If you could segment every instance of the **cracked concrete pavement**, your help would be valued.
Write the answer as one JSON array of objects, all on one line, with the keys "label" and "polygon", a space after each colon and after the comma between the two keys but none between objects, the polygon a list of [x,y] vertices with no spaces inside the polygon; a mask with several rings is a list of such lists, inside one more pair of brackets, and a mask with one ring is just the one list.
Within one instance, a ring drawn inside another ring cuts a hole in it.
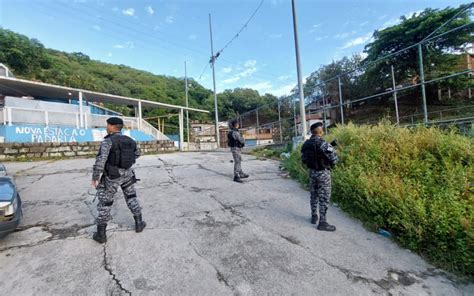
[{"label": "cracked concrete pavement", "polygon": [[266,294],[293,295],[474,295],[474,285],[433,267],[415,254],[401,248],[388,239],[365,230],[360,223],[334,207],[330,208],[328,217],[339,229],[334,233],[319,232],[309,222],[309,194],[294,181],[282,177],[278,169],[278,162],[268,160],[264,161],[248,155],[244,156],[243,169],[252,176],[242,184],[232,182],[231,153],[214,152],[210,153],[180,153],[141,157],[136,166],[137,177],[141,179],[137,186],[138,194],[148,226],[143,233],[138,234],[133,231],[133,219],[119,193],[113,209],[113,221],[109,225],[107,245],[99,245],[91,239],[95,214],[94,191],[90,187],[92,159],[82,159],[28,163],[6,163],[9,173],[14,175],[24,203],[24,218],[18,230],[0,242],[0,294],[19,295],[258,295]]}]

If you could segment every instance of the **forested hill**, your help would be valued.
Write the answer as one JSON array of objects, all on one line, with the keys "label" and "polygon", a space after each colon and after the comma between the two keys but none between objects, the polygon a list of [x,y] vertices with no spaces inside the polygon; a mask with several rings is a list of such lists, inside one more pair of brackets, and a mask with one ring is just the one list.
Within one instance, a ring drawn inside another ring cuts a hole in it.
[{"label": "forested hill", "polygon": [[[7,65],[16,77],[102,92],[150,100],[179,105],[185,105],[184,92],[184,80],[174,77],[153,74],[145,71],[137,70],[127,66],[110,64],[90,59],[85,53],[68,53],[46,48],[37,39],[30,39],[26,36],[4,29],[0,27],[0,62]],[[189,104],[193,107],[209,110],[213,110],[213,103],[210,91],[191,79],[190,83]],[[126,115],[132,112],[130,108],[123,107],[119,110]],[[211,116],[202,114],[192,114],[205,120]]]}]

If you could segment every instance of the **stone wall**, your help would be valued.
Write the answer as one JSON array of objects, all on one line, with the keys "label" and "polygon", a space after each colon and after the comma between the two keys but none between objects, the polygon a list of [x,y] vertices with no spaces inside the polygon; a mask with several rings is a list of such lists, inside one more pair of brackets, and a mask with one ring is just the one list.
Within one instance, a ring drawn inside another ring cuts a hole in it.
[{"label": "stone wall", "polygon": [[[0,161],[17,161],[33,159],[71,158],[80,157],[93,157],[97,154],[101,142],[84,142],[80,143],[74,142],[69,143],[0,143]],[[137,142],[142,155],[147,154],[164,153],[177,151],[177,149],[172,141],[148,141],[144,142]]]}]

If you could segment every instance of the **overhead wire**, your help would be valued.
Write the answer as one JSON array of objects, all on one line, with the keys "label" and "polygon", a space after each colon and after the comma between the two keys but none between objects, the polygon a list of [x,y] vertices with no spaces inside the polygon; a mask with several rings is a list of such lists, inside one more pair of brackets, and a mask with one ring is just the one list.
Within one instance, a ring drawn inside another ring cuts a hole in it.
[{"label": "overhead wire", "polygon": [[[152,36],[147,32],[128,26],[123,25],[123,24],[109,18],[106,18],[102,16],[95,16],[87,17],[91,15],[89,11],[82,9],[74,8],[78,10],[76,11],[82,12],[81,17],[74,15],[74,20],[81,19],[87,22],[88,21],[95,21],[97,17],[101,20],[105,21],[109,28],[119,28],[127,30],[136,34],[140,34],[146,38],[155,41],[157,39],[166,43],[176,48],[183,49],[199,54],[201,56],[208,56],[208,54],[203,51],[188,47],[176,42],[171,42],[167,39],[163,39],[162,37]],[[277,77],[279,76],[269,72],[260,70],[255,76],[267,79],[269,77]],[[224,61],[223,64],[233,66],[239,66],[237,63],[231,62],[225,59],[220,59]],[[59,7],[48,5],[41,4],[43,5],[38,6],[41,10],[41,6],[49,7],[49,11],[55,10]],[[71,10],[66,8],[67,7],[60,6],[60,9],[67,13],[71,13]],[[142,45],[145,44],[145,46],[141,46],[152,50],[157,50],[149,46],[149,44],[142,43]],[[176,51],[170,49],[167,52],[177,56]],[[148,28],[144,24],[140,22],[141,26],[142,27],[147,30],[153,30]],[[131,25],[136,25],[126,20],[122,21]],[[95,9],[90,9],[98,13],[102,12]],[[121,33],[115,32],[115,36]],[[110,25],[115,23],[116,27]],[[120,37],[124,37],[121,34]],[[163,50],[163,47],[159,48]],[[202,74],[198,76],[202,77]]]}]

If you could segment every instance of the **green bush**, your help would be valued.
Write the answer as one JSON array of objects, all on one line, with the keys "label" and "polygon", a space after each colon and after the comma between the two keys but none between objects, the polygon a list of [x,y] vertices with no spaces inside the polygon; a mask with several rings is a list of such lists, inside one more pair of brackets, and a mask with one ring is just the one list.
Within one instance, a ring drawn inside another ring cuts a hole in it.
[{"label": "green bush", "polygon": [[[345,210],[361,220],[372,229],[382,228],[388,230],[401,245],[422,255],[438,266],[452,271],[474,277],[474,139],[462,136],[453,131],[441,131],[436,128],[419,127],[411,129],[396,127],[388,123],[382,123],[376,126],[356,126],[351,124],[333,129],[329,138],[337,138],[339,142],[338,151],[340,163],[333,171],[333,199]],[[308,181],[307,171],[301,164],[299,149],[296,149],[283,164],[289,171],[290,175],[306,185]]]},{"label": "green bush", "polygon": [[274,159],[280,159],[280,155],[283,153],[288,152],[291,150],[291,142],[290,145],[283,146],[279,145],[274,145],[259,147],[256,148],[251,151],[251,154],[257,157],[271,158]]}]

